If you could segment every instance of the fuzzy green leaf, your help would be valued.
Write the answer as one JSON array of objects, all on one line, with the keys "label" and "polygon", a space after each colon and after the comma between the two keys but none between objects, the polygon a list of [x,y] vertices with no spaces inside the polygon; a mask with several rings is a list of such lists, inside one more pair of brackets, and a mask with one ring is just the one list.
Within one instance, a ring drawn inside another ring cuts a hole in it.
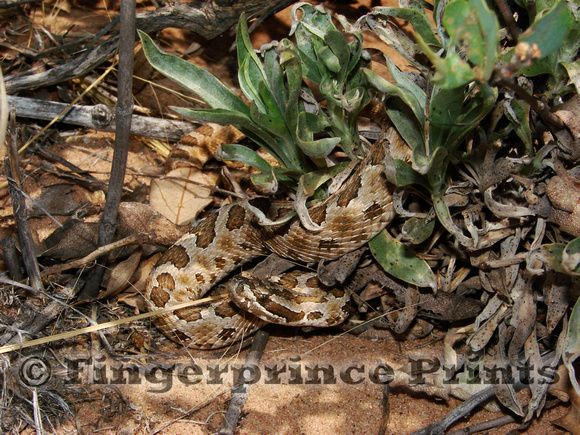
[{"label": "fuzzy green leaf", "polygon": [[421,10],[406,8],[384,7],[375,7],[371,13],[372,15],[400,18],[409,21],[413,28],[422,38],[427,44],[430,44],[436,47],[441,47],[440,42],[433,31],[431,23],[425,13]]},{"label": "fuzzy green leaf", "polygon": [[169,78],[197,95],[213,108],[218,108],[236,111],[242,114],[249,115],[249,108],[243,101],[214,76],[205,70],[185,60],[173,55],[164,52],[159,49],[148,35],[141,31],[138,31],[143,47],[145,55],[153,67]]},{"label": "fuzzy green leaf", "polygon": [[379,262],[386,272],[408,283],[416,285],[420,287],[431,287],[435,292],[437,289],[437,279],[427,263],[423,260],[418,258],[412,250],[392,237],[386,230],[384,230],[369,242],[369,247],[374,258]]},{"label": "fuzzy green leaf", "polygon": [[458,46],[465,46],[468,58],[474,65],[480,68],[474,75],[479,80],[486,80],[490,78],[498,52],[498,37],[499,25],[496,17],[483,0],[452,0],[445,8],[443,22],[450,35],[452,43]]},{"label": "fuzzy green leaf", "polygon": [[232,144],[226,144],[221,146],[218,156],[220,160],[227,161],[238,161],[249,165],[267,174],[272,172],[272,167],[268,162],[254,151],[244,145]]},{"label": "fuzzy green leaf", "polygon": [[520,36],[519,41],[531,44],[537,44],[539,50],[541,54],[537,59],[541,59],[558,50],[562,45],[574,21],[574,19],[565,1],[561,1],[545,14],[538,19]]}]

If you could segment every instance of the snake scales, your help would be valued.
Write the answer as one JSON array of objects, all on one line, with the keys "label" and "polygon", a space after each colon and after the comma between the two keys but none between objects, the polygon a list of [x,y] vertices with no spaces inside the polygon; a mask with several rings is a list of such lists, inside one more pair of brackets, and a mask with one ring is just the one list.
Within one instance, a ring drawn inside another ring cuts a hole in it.
[{"label": "snake scales", "polygon": [[[317,232],[307,230],[296,217],[283,224],[272,226],[261,226],[249,206],[257,207],[272,220],[279,219],[292,209],[284,203],[273,202],[262,198],[241,201],[221,208],[196,224],[191,230],[164,253],[155,266],[147,281],[145,297],[152,309],[171,307],[184,302],[200,299],[221,280],[240,266],[258,257],[272,253],[291,260],[309,263],[335,259],[364,245],[387,225],[394,216],[392,197],[394,186],[387,181],[384,171],[385,150],[382,144],[376,144],[339,189],[323,201],[309,208],[309,215],[320,228]],[[299,326],[331,326],[341,323],[347,316],[345,305],[349,297],[341,289],[302,291],[291,290],[300,279],[306,285],[316,276],[291,273],[280,278],[266,289],[258,286],[243,272],[230,280],[227,290],[231,300],[206,306],[180,309],[156,317],[154,323],[161,332],[170,338],[196,348],[208,349],[222,347],[241,339],[269,322]]]}]

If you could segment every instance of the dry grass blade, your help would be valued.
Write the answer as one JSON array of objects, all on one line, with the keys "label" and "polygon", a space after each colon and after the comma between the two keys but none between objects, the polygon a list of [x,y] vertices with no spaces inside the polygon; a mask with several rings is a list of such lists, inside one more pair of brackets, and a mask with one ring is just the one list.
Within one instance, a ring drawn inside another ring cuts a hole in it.
[{"label": "dry grass blade", "polygon": [[177,310],[185,308],[193,307],[205,304],[209,302],[216,302],[224,299],[225,297],[219,296],[217,297],[210,297],[180,304],[170,307],[145,313],[138,315],[116,320],[79,329],[33,340],[18,344],[8,345],[0,347],[0,354],[16,351],[22,349],[52,342],[80,335],[87,333],[100,331],[107,328],[145,319]]},{"label": "dry grass blade", "polygon": [[8,124],[8,105],[4,79],[1,69],[0,70],[0,156],[4,155],[3,154],[4,146],[6,137],[6,133]]}]

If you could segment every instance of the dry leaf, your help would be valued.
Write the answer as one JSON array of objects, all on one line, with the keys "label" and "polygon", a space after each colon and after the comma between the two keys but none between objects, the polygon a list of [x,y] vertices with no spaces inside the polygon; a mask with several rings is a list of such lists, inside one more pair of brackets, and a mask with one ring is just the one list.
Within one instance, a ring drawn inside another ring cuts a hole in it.
[{"label": "dry leaf", "polygon": [[67,216],[72,214],[81,205],[76,201],[74,200],[71,194],[73,185],[61,183],[62,184],[55,184],[42,188],[42,192],[38,197],[34,198],[34,202],[27,202],[28,213],[30,217],[36,217],[43,216],[47,213],[54,215],[60,215]]},{"label": "dry leaf", "polygon": [[132,288],[138,292],[144,292],[145,288],[145,284],[148,277],[151,271],[157,262],[157,260],[161,257],[161,253],[158,253],[141,262],[133,278],[133,283]]},{"label": "dry leaf", "polygon": [[549,392],[557,397],[563,402],[570,401],[571,405],[567,414],[560,418],[552,421],[553,424],[562,427],[568,431],[573,435],[580,435],[580,397],[574,388],[570,380],[569,372],[563,364],[558,369],[557,376],[557,382],[550,386]]},{"label": "dry leaf", "polygon": [[142,250],[138,249],[129,258],[117,264],[112,270],[108,281],[106,290],[100,294],[99,293],[98,299],[106,299],[117,295],[130,285],[131,279],[135,273],[140,262]]},{"label": "dry leaf", "polygon": [[46,256],[59,259],[64,261],[76,258],[84,257],[94,251],[97,247],[97,243],[98,223],[94,222],[78,222],[68,231],[64,234],[59,242],[43,253],[43,256]]},{"label": "dry leaf", "polygon": [[133,202],[122,202],[119,207],[119,224],[116,237],[120,239],[136,233],[147,235],[149,241],[153,242],[157,245],[169,246],[182,237],[186,230],[176,227],[176,225],[161,214],[153,210],[151,206],[145,204]]},{"label": "dry leaf", "polygon": [[[172,179],[163,178],[165,179],[154,180],[151,184],[150,203],[152,208],[165,216],[172,222],[178,225],[184,225],[193,222],[196,218],[200,211],[212,202],[211,194],[212,190],[199,185],[215,186],[218,179],[218,175],[211,173],[204,173],[195,168],[187,167],[182,167],[169,172],[166,177],[172,177]],[[186,181],[184,180],[192,181],[196,184]],[[173,179],[178,178],[183,180]]]}]

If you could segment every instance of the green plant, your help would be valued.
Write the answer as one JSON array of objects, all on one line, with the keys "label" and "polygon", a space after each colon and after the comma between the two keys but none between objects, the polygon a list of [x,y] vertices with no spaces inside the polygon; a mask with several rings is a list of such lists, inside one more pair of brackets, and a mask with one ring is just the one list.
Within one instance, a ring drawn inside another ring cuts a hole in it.
[{"label": "green plant", "polygon": [[[258,55],[252,47],[245,18],[241,16],[236,41],[239,68],[238,77],[241,90],[249,101],[249,106],[207,71],[180,58],[161,52],[146,34],[139,32],[146,56],[152,65],[162,73],[196,94],[209,105],[210,109],[173,108],[183,115],[201,121],[234,125],[275,158],[282,166],[272,166],[251,149],[238,145],[225,145],[222,151],[223,159],[246,162],[263,173],[252,178],[255,183],[272,187],[279,181],[294,187],[313,186],[319,187],[342,167],[327,168],[323,159],[337,144],[353,159],[359,154],[359,140],[356,115],[370,102],[369,86],[361,69],[369,63],[362,49],[362,34],[355,32],[351,42],[335,27],[328,12],[305,3],[298,3],[293,9],[296,44],[287,39],[265,46]],[[318,90],[325,101],[316,101],[304,78],[310,81],[310,86]],[[310,175],[307,180],[300,178],[312,171],[319,176]],[[301,11],[302,17],[298,19],[297,12]]]},{"label": "green plant", "polygon": [[[500,49],[498,18],[484,0],[454,0],[446,4],[435,2],[437,33],[430,26],[422,3],[413,8],[376,8],[357,23],[358,27],[368,26],[384,40],[396,49],[420,71],[427,75],[429,70],[415,59],[416,49],[424,54],[435,68],[435,73],[430,79],[431,89],[422,89],[387,58],[387,67],[395,80],[392,84],[369,69],[364,70],[373,86],[387,97],[386,113],[401,136],[412,150],[412,164],[399,160],[395,161],[396,177],[398,185],[421,184],[429,190],[440,222],[465,246],[474,246],[474,241],[468,237],[454,224],[443,196],[448,165],[457,162],[463,157],[457,149],[474,130],[483,143],[490,143],[515,131],[525,144],[529,155],[533,153],[529,125],[529,105],[520,99],[505,99],[502,104],[511,127],[501,132],[484,132],[478,124],[497,107],[498,83],[506,84],[506,80],[512,76],[536,74],[550,70],[562,72],[562,64],[569,70],[579,67],[570,63],[572,53],[576,53],[578,48],[578,27],[566,2],[545,6],[531,26],[520,36],[518,46]],[[384,24],[392,17],[407,19],[414,28],[416,45],[411,45],[404,34],[395,39]],[[511,70],[506,71],[504,64],[511,61]]]},{"label": "green plant", "polygon": [[[196,94],[209,105],[210,109],[172,108],[183,115],[201,121],[234,125],[275,158],[282,166],[272,166],[247,146],[231,144],[222,146],[221,157],[225,160],[238,160],[259,169],[262,173],[252,177],[253,182],[274,191],[280,181],[296,189],[295,209],[304,226],[316,232],[318,226],[309,217],[306,205],[308,198],[318,195],[327,181],[344,169],[347,163],[327,167],[324,158],[338,145],[352,159],[357,159],[361,153],[357,121],[359,113],[371,100],[371,85],[367,79],[371,58],[362,48],[362,32],[353,28],[348,31],[351,41],[334,26],[330,13],[320,6],[316,7],[308,3],[297,3],[292,10],[293,24],[291,32],[295,36],[296,44],[287,39],[264,46],[258,55],[252,47],[245,18],[241,16],[236,41],[239,68],[238,79],[242,91],[251,104],[248,106],[216,78],[205,70],[180,58],[162,52],[145,33],[139,32],[145,54],[151,64],[162,73]],[[386,248],[396,246],[398,250],[405,250],[399,242],[391,240],[388,244],[384,236],[374,243],[377,259],[392,274],[410,282],[435,287],[435,278],[426,263],[410,255],[402,259],[402,264],[394,267]],[[421,268],[421,277],[416,269],[418,263]],[[314,97],[315,93],[321,96],[319,100]]]}]

